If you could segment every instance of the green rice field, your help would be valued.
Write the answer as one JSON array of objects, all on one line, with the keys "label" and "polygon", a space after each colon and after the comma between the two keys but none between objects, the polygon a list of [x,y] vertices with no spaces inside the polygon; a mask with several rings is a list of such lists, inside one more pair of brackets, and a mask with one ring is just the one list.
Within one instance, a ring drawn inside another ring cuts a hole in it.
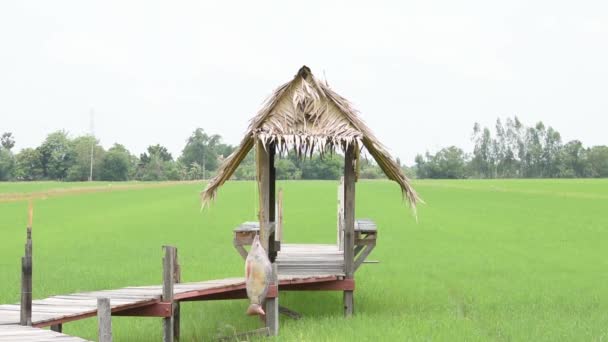
[{"label": "green rice field", "polygon": [[[301,321],[281,316],[279,341],[608,341],[608,180],[506,180],[414,181],[414,186],[426,203],[418,207],[418,223],[402,199],[398,186],[387,181],[360,181],[357,185],[356,216],[374,218],[379,228],[378,245],[369,258],[380,263],[363,265],[356,274],[355,317],[343,319],[341,292],[281,292],[280,303],[304,315]],[[254,182],[227,182],[211,209],[200,211],[199,195],[203,183],[142,184],[74,183],[41,182],[31,183],[0,183],[0,304],[19,301],[20,269],[27,219],[27,197],[34,197],[34,298],[80,291],[161,283],[161,245],[178,246],[183,281],[194,281],[243,275],[243,261],[232,245],[232,229],[240,223],[256,219],[256,188]],[[283,181],[278,183],[284,190],[284,241],[302,243],[334,243],[336,238],[336,181]],[[199,341],[259,328],[260,320],[245,315],[247,300],[182,303],[182,341]],[[114,341],[159,341],[162,330],[160,318],[112,317]],[[98,322],[93,318],[63,325],[65,333],[96,340]],[[78,191],[89,186],[91,191]]]}]

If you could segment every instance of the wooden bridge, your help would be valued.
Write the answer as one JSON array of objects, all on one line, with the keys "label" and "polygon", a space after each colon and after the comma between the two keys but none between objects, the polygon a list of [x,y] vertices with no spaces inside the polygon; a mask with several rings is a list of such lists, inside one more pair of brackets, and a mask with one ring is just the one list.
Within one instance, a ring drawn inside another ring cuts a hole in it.
[{"label": "wooden bridge", "polygon": [[[245,283],[244,278],[229,278],[199,282],[173,284],[173,301],[163,301],[163,285],[126,287],[118,289],[86,292],[53,296],[44,299],[32,301],[31,312],[31,327],[20,325],[21,309],[19,304],[0,305],[0,341],[41,341],[49,339],[53,341],[83,341],[82,339],[60,334],[63,324],[74,321],[96,316],[98,312],[97,302],[99,298],[106,298],[110,300],[111,316],[141,316],[167,318],[175,317],[174,307],[182,301],[197,301],[246,298]],[[286,290],[324,290],[342,288],[354,289],[354,283],[341,280],[334,276],[310,277],[301,277],[294,275],[280,277],[278,286],[272,286],[268,294],[268,298],[275,298],[278,294],[277,289]],[[35,329],[51,326],[51,330]]]},{"label": "wooden bridge", "polygon": [[[19,304],[0,304],[0,341],[85,341],[80,338],[61,334],[64,324],[98,315],[100,341],[111,341],[111,316],[133,316],[158,317],[164,320],[164,341],[180,340],[180,314],[179,303],[185,301],[196,301],[242,299],[247,298],[244,278],[229,278],[185,283],[181,282],[181,271],[175,247],[164,246],[165,254],[163,261],[163,285],[131,286],[118,289],[83,292],[32,300],[32,252],[31,229],[28,228],[25,256],[22,260],[22,299]],[[283,244],[276,259],[278,277],[270,287],[267,298],[277,306],[276,310],[267,310],[268,314],[273,315],[278,327],[278,291],[355,291],[355,280],[344,276],[344,253],[338,244]],[[355,269],[359,267],[374,246],[377,233],[375,224],[370,220],[357,220],[355,225],[356,249]],[[247,222],[234,229],[234,246],[244,258],[248,254],[245,248],[259,232],[259,222]],[[108,305],[105,309],[99,305],[102,301]]]}]

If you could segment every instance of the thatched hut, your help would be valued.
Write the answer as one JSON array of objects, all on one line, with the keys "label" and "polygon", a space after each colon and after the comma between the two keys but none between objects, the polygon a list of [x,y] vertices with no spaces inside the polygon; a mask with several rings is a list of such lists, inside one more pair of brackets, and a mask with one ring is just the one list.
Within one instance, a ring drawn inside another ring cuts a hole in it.
[{"label": "thatched hut", "polygon": [[363,146],[376,161],[388,178],[398,183],[404,195],[411,205],[415,206],[418,197],[405,175],[383,145],[359,117],[358,113],[346,99],[336,93],[326,84],[316,79],[307,66],[303,66],[291,81],[282,85],[268,98],[263,107],[251,121],[246,133],[237,149],[221,165],[216,176],[210,182],[202,194],[203,205],[207,205],[215,196],[219,187],[230,178],[256,142],[266,150],[272,145],[279,152],[285,152],[291,149],[301,156],[309,155],[316,151],[323,153],[329,150],[346,152],[351,146],[356,154],[355,162],[358,161],[359,148]]},{"label": "thatched hut", "polygon": [[[278,264],[278,275],[302,276],[302,279],[317,278],[314,288],[303,286],[289,289],[308,290],[344,290],[345,315],[352,315],[353,307],[354,273],[374,247],[377,233],[375,224],[370,220],[355,220],[355,185],[361,148],[365,148],[390,180],[394,181],[400,186],[403,196],[414,209],[419,198],[399,166],[359,116],[357,112],[346,99],[336,93],[325,83],[315,78],[308,67],[303,66],[292,80],[276,89],[253,119],[239,146],[223,163],[202,194],[203,205],[208,205],[215,197],[220,186],[229,179],[252,148],[256,148],[257,177],[260,203],[259,222],[245,223],[235,230],[235,246],[242,255],[247,256],[244,248],[258,231],[273,263]],[[293,150],[300,157],[310,156],[314,153],[339,152],[345,155],[344,177],[339,189],[339,202],[337,243],[333,245],[281,245],[281,204],[276,207],[280,209],[275,214],[275,180],[274,161],[276,153],[283,154]],[[269,316],[273,317],[273,303],[267,304]],[[318,280],[323,277],[328,280],[320,286]],[[272,327],[277,322],[267,322]]]}]

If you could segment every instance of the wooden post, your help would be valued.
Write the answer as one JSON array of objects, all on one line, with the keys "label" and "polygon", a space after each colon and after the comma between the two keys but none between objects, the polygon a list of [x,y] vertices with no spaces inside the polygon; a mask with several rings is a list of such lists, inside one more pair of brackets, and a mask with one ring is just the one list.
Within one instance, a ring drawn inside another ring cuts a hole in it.
[{"label": "wooden post", "polygon": [[270,209],[269,203],[270,193],[270,156],[268,152],[264,147],[262,143],[258,141],[256,145],[258,186],[259,194],[259,219],[260,229],[259,231],[261,244],[268,253],[269,250],[269,235]]},{"label": "wooden post", "polygon": [[[163,280],[162,301],[165,302],[173,303],[174,285],[175,263],[176,251],[175,247],[169,246],[163,246],[165,253],[163,260]],[[173,342],[175,337],[173,308],[172,313],[170,317],[163,318],[163,342]]]},{"label": "wooden post", "polygon": [[280,188],[277,195],[276,210],[276,215],[275,236],[277,241],[282,242],[283,233],[283,192],[281,188]]},{"label": "wooden post", "polygon": [[[259,140],[256,144],[258,181],[259,193],[259,207],[260,237],[262,245],[268,253],[271,262],[273,266],[273,279],[278,279],[277,268],[274,262],[276,258],[277,253],[275,241],[275,231],[270,231],[275,221],[275,170],[274,163],[275,147],[274,143],[270,143],[265,147]],[[268,327],[271,336],[277,335],[279,327],[278,322],[279,313],[278,310],[278,296],[275,298],[268,298],[265,303],[266,311],[266,326]]]},{"label": "wooden post", "polygon": [[[173,305],[174,340],[177,342],[180,340],[180,302],[174,302]],[[181,283],[181,267],[179,263],[178,254],[177,248],[175,248],[175,261],[174,259],[175,264],[173,278],[174,283]]]},{"label": "wooden post", "polygon": [[339,250],[344,251],[343,229],[344,221],[344,177],[341,177],[340,182],[338,188],[338,197],[337,230],[337,242]]},{"label": "wooden post", "polygon": [[98,342],[112,342],[111,310],[110,299],[108,298],[103,298],[99,297],[101,298],[97,298],[97,305],[98,327]]},{"label": "wooden post", "polygon": [[31,206],[30,209],[30,224],[27,228],[27,232],[25,248],[25,254],[22,258],[22,273],[21,290],[20,313],[20,324],[30,326],[32,325],[32,273],[33,266],[32,260],[32,242],[31,211]]},{"label": "wooden post", "polygon": [[[354,234],[355,212],[355,154],[356,145],[352,144],[345,150],[344,181],[344,252],[345,274],[347,279],[354,279]],[[348,290],[343,292],[344,310],[345,317],[352,316],[354,309],[354,295],[352,290]]]},{"label": "wooden post", "polygon": [[[270,336],[274,336],[278,335],[279,327],[279,301],[278,297],[267,299],[265,304],[266,320],[266,326],[268,327]],[[272,271],[273,273],[272,278],[272,282],[275,286],[278,285],[278,281],[277,264],[272,262]]]}]

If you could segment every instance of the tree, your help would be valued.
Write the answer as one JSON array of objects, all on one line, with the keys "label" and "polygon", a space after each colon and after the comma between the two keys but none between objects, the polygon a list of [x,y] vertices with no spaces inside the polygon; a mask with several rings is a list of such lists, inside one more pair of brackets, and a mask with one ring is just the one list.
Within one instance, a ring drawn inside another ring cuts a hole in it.
[{"label": "tree", "polygon": [[161,144],[157,144],[155,145],[151,145],[147,147],[148,155],[150,156],[154,155],[159,159],[166,162],[168,161],[172,161],[173,159],[172,155],[169,153],[166,147],[159,145]]},{"label": "tree", "polygon": [[467,174],[466,165],[466,156],[463,150],[454,146],[450,146],[439,151],[434,155],[427,152],[424,157],[419,154],[416,158],[416,170],[418,178],[442,178],[453,179],[466,178]]},{"label": "tree", "polygon": [[7,181],[13,178],[15,163],[14,158],[12,154],[9,149],[0,148],[0,181]]},{"label": "tree", "polygon": [[116,144],[106,152],[101,161],[101,167],[100,176],[101,180],[110,181],[125,181],[129,180],[129,177],[131,165],[131,156],[128,150],[119,144]]},{"label": "tree", "polygon": [[[415,163],[416,177],[422,179],[429,178],[428,169],[426,161],[424,156],[420,154],[417,154],[415,158]],[[428,156],[429,154],[427,151],[426,155]]]},{"label": "tree", "polygon": [[166,162],[161,159],[158,155],[154,154],[147,156],[145,153],[141,156],[146,156],[145,162],[143,161],[139,164],[137,178],[144,181],[162,181],[168,179],[164,172],[165,164]]},{"label": "tree", "polygon": [[525,158],[525,145],[524,141],[525,129],[523,125],[515,115],[513,119],[508,118],[506,122],[507,129],[506,134],[506,142],[508,146],[508,158],[512,158],[512,162],[509,163],[508,177],[521,177],[524,173],[525,164],[522,162]]},{"label": "tree", "polygon": [[0,144],[4,149],[9,151],[14,147],[15,143],[14,137],[13,136],[11,132],[4,132],[0,138]]},{"label": "tree", "polygon": [[254,180],[256,176],[256,173],[254,157],[254,149],[249,151],[249,152],[235,171],[234,176],[236,179],[243,180]]},{"label": "tree", "polygon": [[89,135],[77,137],[71,141],[72,158],[72,164],[68,170],[66,179],[69,181],[84,181],[88,180],[91,173],[91,152],[93,152],[93,180],[99,180],[102,167],[101,162],[105,153],[103,148],[95,137]]},{"label": "tree", "polygon": [[559,177],[569,178],[574,177],[586,177],[590,171],[587,166],[586,151],[581,141],[574,140],[564,144],[560,151]]},{"label": "tree", "polygon": [[195,163],[201,166],[204,176],[207,170],[215,171],[218,167],[220,159],[229,155],[233,150],[232,146],[221,143],[221,136],[217,135],[209,135],[201,128],[197,128],[188,139],[186,145],[183,150],[180,158],[180,162],[185,165],[191,165]]},{"label": "tree", "polygon": [[193,162],[190,166],[188,170],[188,179],[193,180],[198,180],[203,179],[204,175],[203,169],[201,165],[200,166],[197,162]]},{"label": "tree", "polygon": [[[301,179],[321,179],[332,180],[339,179],[343,172],[343,168],[344,160],[342,156],[336,155],[326,155],[322,156],[318,155],[314,155],[309,159],[300,159],[301,175]],[[294,154],[291,158],[297,159]]]},{"label": "tree", "polygon": [[275,159],[276,179],[291,179],[289,180],[298,179],[301,177],[301,172],[296,166],[290,159]]},{"label": "tree", "polygon": [[[171,155],[165,147],[158,144],[156,145],[152,145],[147,148],[147,152],[140,155],[139,163],[137,167],[136,178],[140,180],[149,181],[162,181],[179,177],[179,172]],[[169,178],[169,172],[172,173]]]},{"label": "tree", "polygon": [[490,130],[484,126],[483,130],[478,123],[475,122],[473,132],[473,140],[475,144],[473,154],[473,158],[471,162],[471,167],[473,171],[478,177],[491,178],[496,176],[495,161],[495,151],[496,149],[492,140]]},{"label": "tree", "polygon": [[[374,161],[367,158],[361,158],[359,161],[359,178],[364,179],[375,179],[384,178],[385,176],[381,169]],[[398,157],[396,162],[401,168],[401,163]]]},{"label": "tree", "polygon": [[587,151],[587,157],[590,169],[591,170],[590,175],[593,177],[608,177],[608,146],[594,146]]},{"label": "tree", "polygon": [[68,170],[73,163],[74,154],[66,131],[57,131],[48,135],[44,142],[38,148],[40,155],[44,178],[61,180],[66,178]]},{"label": "tree", "polygon": [[40,153],[38,149],[27,148],[20,151],[15,157],[16,164],[15,171],[15,179],[29,181],[42,179],[44,176],[44,171],[42,166],[41,157]]}]

